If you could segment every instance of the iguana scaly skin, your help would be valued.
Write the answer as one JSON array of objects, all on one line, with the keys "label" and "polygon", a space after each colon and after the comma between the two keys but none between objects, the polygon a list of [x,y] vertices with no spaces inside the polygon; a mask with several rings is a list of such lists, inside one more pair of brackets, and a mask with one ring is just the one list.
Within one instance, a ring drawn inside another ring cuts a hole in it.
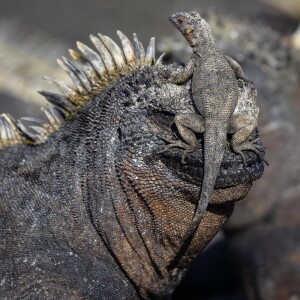
[{"label": "iguana scaly skin", "polygon": [[257,115],[251,115],[247,114],[232,117],[238,102],[238,83],[236,78],[243,78],[244,76],[242,69],[232,58],[225,56],[216,42],[209,24],[196,12],[191,12],[187,13],[178,13],[170,15],[170,20],[174,25],[184,36],[193,50],[193,54],[188,64],[178,72],[171,73],[169,80],[174,83],[181,84],[185,82],[192,76],[192,95],[197,111],[201,114],[188,114],[178,115],[174,118],[181,137],[186,142],[176,141],[170,141],[171,144],[161,151],[165,151],[173,147],[179,147],[185,149],[182,160],[183,164],[186,153],[195,151],[197,140],[194,132],[204,132],[204,175],[198,204],[190,227],[183,241],[184,241],[196,230],[207,207],[211,195],[214,189],[215,182],[218,175],[227,141],[227,134],[231,132],[234,133],[231,143],[232,149],[243,157],[244,162],[242,150],[253,150],[259,155],[262,146],[254,145],[255,141],[251,142],[246,141],[256,126],[257,122]]},{"label": "iguana scaly skin", "polygon": [[[186,165],[181,163],[181,150],[175,149],[159,155],[159,151],[174,134],[171,125],[176,114],[195,113],[191,91],[191,80],[182,85],[166,82],[159,60],[155,63],[153,38],[146,52],[134,34],[134,46],[125,35],[118,31],[122,44],[122,49],[108,37],[101,35],[91,37],[97,51],[78,42],[79,52],[71,50],[72,60],[63,57],[59,62],[73,80],[74,87],[50,79],[64,95],[42,92],[52,106],[44,109],[50,123],[28,118],[16,121],[7,114],[0,116],[0,238],[2,242],[0,249],[0,292],[2,299],[161,299],[169,297],[185,273],[191,261],[209,242],[231,215],[235,201],[242,199],[248,193],[252,182],[263,174],[263,162],[254,152],[247,152],[245,165],[239,156],[226,147],[223,160],[210,201],[201,223],[190,242],[182,249],[182,238],[189,228],[197,202],[199,187],[203,179],[202,144],[198,139],[196,149],[188,156]],[[242,80],[239,87],[240,99],[255,103],[256,97],[255,89],[247,82]],[[180,67],[175,64],[169,67],[174,72]],[[252,137],[258,137],[254,130]]]}]

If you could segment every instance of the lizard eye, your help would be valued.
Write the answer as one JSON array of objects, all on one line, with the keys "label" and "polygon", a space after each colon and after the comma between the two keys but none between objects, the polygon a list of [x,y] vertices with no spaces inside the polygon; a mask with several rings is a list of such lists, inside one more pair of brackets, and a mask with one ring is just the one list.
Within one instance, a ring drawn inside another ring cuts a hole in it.
[{"label": "lizard eye", "polygon": [[179,24],[183,24],[185,21],[185,17],[181,16],[177,19],[177,20]]}]

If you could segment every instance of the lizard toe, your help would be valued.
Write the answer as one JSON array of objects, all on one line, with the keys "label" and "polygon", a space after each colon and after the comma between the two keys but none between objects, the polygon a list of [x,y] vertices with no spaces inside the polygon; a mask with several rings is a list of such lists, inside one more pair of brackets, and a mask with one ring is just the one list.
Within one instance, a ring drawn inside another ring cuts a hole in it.
[{"label": "lizard toe", "polygon": [[266,163],[266,165],[270,165],[269,164],[264,158],[264,153],[265,147],[262,146],[258,144],[255,143],[259,141],[259,137],[255,139],[250,141],[243,142],[242,144],[238,145],[232,145],[232,148],[234,152],[240,155],[243,161],[244,165],[246,165],[246,162],[245,157],[243,153],[243,151],[251,151],[255,153],[258,157]]}]

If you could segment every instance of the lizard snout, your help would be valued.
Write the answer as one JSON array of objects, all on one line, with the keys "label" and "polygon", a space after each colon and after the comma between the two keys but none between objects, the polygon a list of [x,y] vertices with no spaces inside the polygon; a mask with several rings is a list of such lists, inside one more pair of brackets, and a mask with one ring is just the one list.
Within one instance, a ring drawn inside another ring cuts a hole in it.
[{"label": "lizard snout", "polygon": [[169,17],[170,22],[176,26],[178,28],[179,28],[186,23],[186,18],[185,13],[173,13],[175,14],[171,14]]}]

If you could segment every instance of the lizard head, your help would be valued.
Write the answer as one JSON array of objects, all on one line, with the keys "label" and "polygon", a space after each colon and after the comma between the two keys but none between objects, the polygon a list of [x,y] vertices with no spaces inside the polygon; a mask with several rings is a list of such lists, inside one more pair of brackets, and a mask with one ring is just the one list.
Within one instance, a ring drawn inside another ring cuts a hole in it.
[{"label": "lizard head", "polygon": [[203,31],[207,31],[208,29],[210,32],[210,28],[207,22],[201,17],[199,13],[198,13],[194,11],[190,12],[185,12],[175,13],[171,15],[170,15],[169,19],[172,24],[181,32],[188,42],[189,44],[192,48],[198,46],[199,43],[201,39],[203,39],[204,34]]}]

